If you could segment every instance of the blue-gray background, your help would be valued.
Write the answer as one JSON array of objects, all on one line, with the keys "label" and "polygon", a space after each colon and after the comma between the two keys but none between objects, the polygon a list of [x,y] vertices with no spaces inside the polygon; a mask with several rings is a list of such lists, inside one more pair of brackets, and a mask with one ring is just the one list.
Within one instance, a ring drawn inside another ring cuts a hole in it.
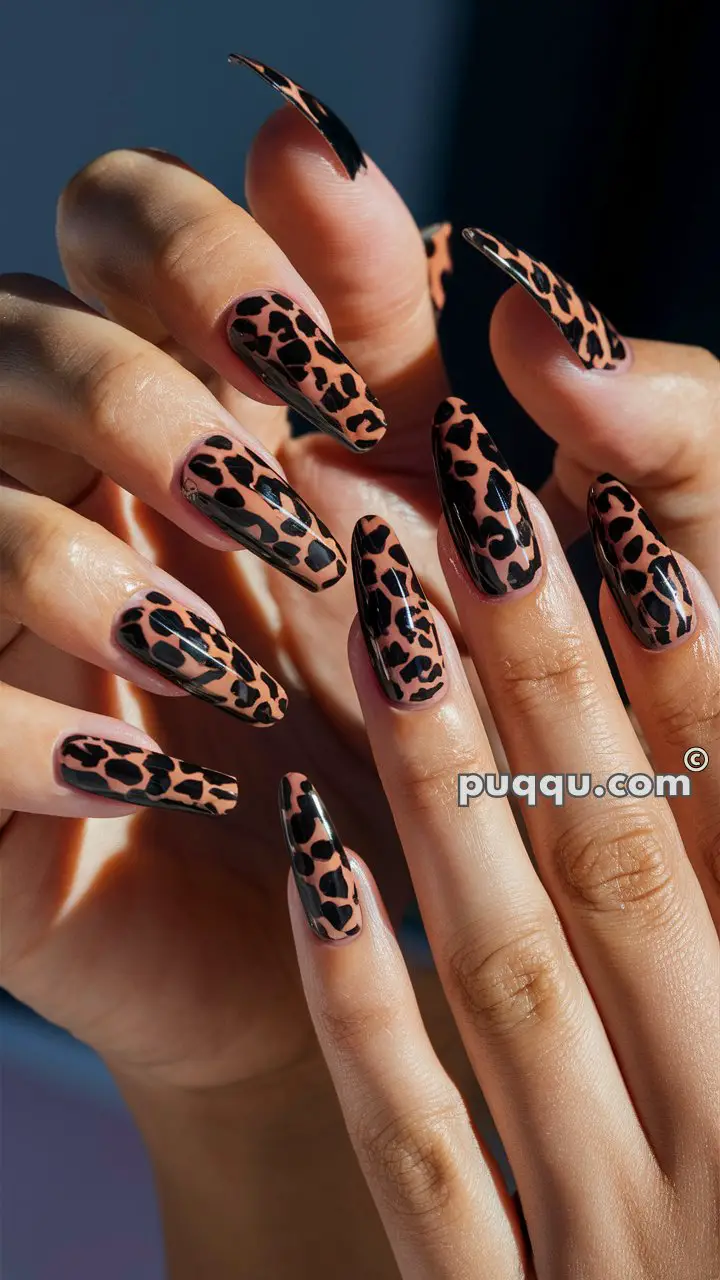
[{"label": "blue-gray background", "polygon": [[[244,154],[260,122],[280,104],[275,93],[246,71],[226,65],[229,51],[243,51],[277,66],[331,104],[393,180],[421,223],[450,217],[457,226],[475,221],[540,254],[602,306],[624,332],[718,347],[718,222],[715,69],[718,6],[704,0],[679,8],[673,0],[562,0],[548,6],[533,0],[294,0],[206,0],[27,0],[0,0],[0,271],[28,271],[62,279],[52,237],[56,198],[72,172],[103,151],[120,146],[156,146],[176,152],[234,197],[242,199]],[[156,1217],[145,1157],[110,1082],[90,1053],[8,1003],[3,1028],[4,1280],[158,1280],[162,1272]],[[521,480],[536,484],[549,469],[550,447],[509,401],[489,363],[486,340],[488,313],[505,282],[468,250],[461,251],[441,335],[456,389],[478,401]]]}]

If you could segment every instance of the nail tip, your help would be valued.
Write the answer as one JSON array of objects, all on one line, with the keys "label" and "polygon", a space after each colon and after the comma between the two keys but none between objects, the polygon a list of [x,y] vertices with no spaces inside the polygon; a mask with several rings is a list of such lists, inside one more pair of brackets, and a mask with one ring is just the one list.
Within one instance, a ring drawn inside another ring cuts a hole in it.
[{"label": "nail tip", "polygon": [[269,65],[241,54],[230,54],[228,62],[246,66],[255,72],[272,87],[310,123],[323,137],[351,181],[355,180],[359,172],[368,170],[367,159],[352,133],[339,116],[323,102],[290,78]]}]

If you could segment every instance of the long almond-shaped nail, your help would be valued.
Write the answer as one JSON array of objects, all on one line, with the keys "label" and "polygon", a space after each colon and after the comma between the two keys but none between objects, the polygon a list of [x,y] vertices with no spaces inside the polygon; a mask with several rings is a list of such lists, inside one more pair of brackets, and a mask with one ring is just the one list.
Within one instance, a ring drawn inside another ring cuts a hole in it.
[{"label": "long almond-shaped nail", "polygon": [[229,775],[135,745],[80,733],[67,736],[58,747],[58,769],[62,780],[72,787],[126,804],[198,812],[213,816],[222,816],[234,808],[238,795],[237,779]]},{"label": "long almond-shaped nail", "polygon": [[329,107],[289,78],[265,64],[240,54],[230,54],[229,62],[249,67],[256,72],[268,83],[281,93],[286,100],[297,108],[319,131],[335,153],[351,179],[355,179],[359,171],[368,167],[363,153],[351,132],[343,122]]},{"label": "long almond-shaped nail", "polygon": [[453,271],[453,261],[450,246],[450,239],[452,232],[452,224],[448,222],[432,224],[421,231],[428,261],[428,279],[429,289],[436,315],[438,319],[444,309],[446,301],[446,285]]},{"label": "long almond-shaped nail", "polygon": [[320,591],[337,583],[346,574],[347,564],[344,552],[327,527],[279,474],[251,449],[223,435],[211,435],[190,451],[184,465],[181,480],[182,491],[187,500],[224,532],[265,561],[312,591]]},{"label": "long almond-shaped nail", "polygon": [[462,232],[465,239],[527,290],[554,322],[586,368],[612,370],[627,362],[629,353],[625,344],[614,327],[601,312],[581,297],[572,286],[543,263],[499,237],[493,236],[478,228],[467,228]]},{"label": "long almond-shaped nail", "polygon": [[259,726],[270,725],[282,719],[287,708],[287,696],[283,688],[222,631],[188,607],[157,590],[150,590],[129,603],[119,616],[115,629],[115,639],[121,647],[176,685],[249,723]]},{"label": "long almond-shaped nail", "polygon": [[279,794],[281,820],[298,892],[310,926],[318,937],[330,941],[341,941],[359,934],[362,925],[357,886],[346,851],[318,794],[308,779],[300,773],[289,773],[281,780]]},{"label": "long almond-shaped nail", "polygon": [[353,534],[352,549],[353,571],[359,618],[369,654],[381,686],[389,700],[402,706],[425,703],[445,692],[445,664],[437,631],[427,599],[404,550],[390,526],[378,516],[371,515],[358,520]]},{"label": "long almond-shaped nail", "polygon": [[645,511],[622,483],[607,473],[598,477],[591,488],[588,499],[588,515],[595,551],[602,574],[626,622],[633,633],[648,650],[662,649],[687,637],[694,628],[695,620],[692,598],[679,564]]},{"label": "long almond-shaped nail", "polygon": [[452,396],[441,403],[435,415],[433,431],[434,460],[444,514],[459,553],[468,572],[481,591],[490,596],[504,596],[530,587],[538,579],[542,565],[540,549],[525,502],[509,467],[493,440],[479,419],[462,399]]},{"label": "long almond-shaped nail", "polygon": [[298,304],[282,293],[266,290],[242,297],[230,308],[227,331],[230,347],[267,386],[319,430],[332,435],[354,451],[364,451],[373,447],[385,435],[386,421],[377,400],[364,381],[333,341]]}]

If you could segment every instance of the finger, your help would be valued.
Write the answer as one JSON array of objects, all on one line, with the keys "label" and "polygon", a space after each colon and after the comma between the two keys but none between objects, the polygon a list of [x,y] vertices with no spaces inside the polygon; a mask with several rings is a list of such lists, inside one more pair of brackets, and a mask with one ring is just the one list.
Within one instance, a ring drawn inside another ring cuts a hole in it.
[{"label": "finger", "polygon": [[[297,889],[290,891],[291,919],[306,997],[322,1049],[332,1075],[350,1136],[404,1277],[453,1280],[459,1274],[491,1278],[525,1274],[506,1194],[500,1190],[500,1179],[486,1152],[481,1153],[463,1101],[438,1061],[425,1031],[403,959],[367,870],[342,845],[316,791],[304,776],[290,773],[281,783],[281,814]],[[336,900],[343,903],[345,945],[327,945],[341,936]]]},{"label": "finger", "polygon": [[686,847],[716,923],[720,926],[720,625],[717,602],[695,568],[685,563],[682,569],[648,516],[622,484],[603,475],[591,488],[589,514],[598,559],[606,584],[601,594],[601,615],[627,694],[649,747],[655,772],[682,778],[685,788],[669,800]]},{"label": "finger", "polygon": [[4,354],[4,375],[0,385],[0,419],[15,435],[79,455],[198,539],[226,550],[239,543],[313,592],[336,583],[345,571],[345,556],[331,533],[289,485],[268,454],[219,403],[198,379],[143,339],[88,310],[62,290],[46,282],[6,277],[0,291],[0,341]]},{"label": "finger", "polygon": [[288,698],[279,684],[223,632],[219,618],[203,601],[99,525],[47,499],[20,490],[0,489],[0,597],[3,611],[53,645],[161,694],[180,688],[255,726],[269,725],[283,718]]},{"label": "finger", "polygon": [[[557,488],[576,514],[571,528],[566,518],[568,540],[586,531],[584,516],[587,489],[596,475],[606,471],[622,476],[643,503],[652,509],[674,545],[703,571],[716,591],[720,590],[720,558],[715,525],[720,479],[720,454],[715,446],[720,392],[720,364],[711,353],[696,348],[638,340],[620,339],[626,358],[616,362],[611,355],[616,332],[593,306],[588,307],[563,280],[556,296],[551,286],[560,278],[519,250],[511,273],[521,286],[506,291],[495,310],[489,331],[493,357],[510,391],[532,418],[558,443],[553,472]],[[592,370],[584,369],[576,349],[588,359],[588,345],[593,334],[597,342]],[[499,265],[513,264],[502,242],[495,238],[500,254],[488,254]],[[614,376],[608,376],[603,363],[616,364]],[[555,523],[555,504],[548,511]],[[547,284],[551,292],[539,291]]]},{"label": "finger", "polygon": [[144,732],[119,720],[60,705],[5,684],[0,687],[0,809],[65,817],[116,817],[133,812],[133,805],[220,816],[230,812],[238,800],[237,778],[168,755]]},{"label": "finger", "polygon": [[[615,798],[609,785],[610,776],[647,774],[647,761],[624,710],[592,624],[553,531],[538,504],[526,502],[477,417],[456,399],[438,411],[434,440],[444,504],[458,554],[445,530],[440,553],[466,638],[513,772],[534,778],[591,775],[592,793],[524,805],[523,812],[541,871],[612,1040],[644,1125],[666,1160],[672,1159],[676,1134],[669,1132],[668,1114],[697,1126],[699,1099],[691,1081],[703,1080],[714,1046],[695,1033],[706,1015],[712,972],[711,926],[704,900],[689,865],[666,801],[653,796]],[[523,566],[532,547],[533,578]]]},{"label": "finger", "polygon": [[439,350],[424,243],[415,222],[397,192],[371,160],[354,182],[349,182],[328,159],[327,147],[317,133],[297,112],[289,108],[274,114],[257,135],[247,163],[246,190],[254,216],[312,287],[329,314],[337,340],[373,387],[392,427],[380,450],[373,457],[373,466],[427,476],[429,467],[424,440],[428,410],[445,392],[445,375]]},{"label": "finger", "polygon": [[[399,568],[392,582],[381,561],[387,558],[398,564],[396,539],[386,525],[386,544],[378,551],[380,528],[358,530],[353,557],[365,643],[351,630],[350,661],[373,753],[403,846],[436,964],[457,1023],[511,1163],[534,1240],[541,1252],[549,1248],[547,1180],[569,1197],[586,1222],[589,1207],[577,1201],[577,1186],[610,1178],[608,1161],[630,1170],[645,1144],[602,1025],[562,934],[555,911],[528,858],[506,799],[485,797],[472,806],[459,803],[461,778],[493,772],[492,752],[452,637],[436,616],[445,662],[445,690],[417,706],[389,695],[385,680],[377,680],[377,648],[387,656],[400,644],[408,661],[425,657],[423,617],[409,596],[399,599],[395,583],[412,581],[411,571]],[[594,1116],[603,1142],[589,1141],[587,1115]],[[389,619],[382,635],[377,624]]]},{"label": "finger", "polygon": [[61,198],[58,220],[59,247],[69,280],[104,303],[110,314],[124,321],[123,300],[141,304],[175,340],[250,398],[270,402],[275,395],[353,450],[368,450],[383,437],[386,425],[381,408],[364,380],[333,342],[323,310],[281,250],[253,219],[202,178],[171,157],[139,152],[114,152],[93,163],[74,178]]}]

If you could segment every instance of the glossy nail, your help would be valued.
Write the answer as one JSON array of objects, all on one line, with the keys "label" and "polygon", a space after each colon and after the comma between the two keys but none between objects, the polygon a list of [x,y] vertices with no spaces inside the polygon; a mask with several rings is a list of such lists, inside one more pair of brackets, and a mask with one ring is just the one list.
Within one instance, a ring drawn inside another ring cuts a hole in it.
[{"label": "glossy nail", "polygon": [[130,602],[119,616],[114,633],[116,641],[122,648],[178,686],[249,723],[259,726],[272,724],[282,719],[287,708],[287,697],[283,688],[223,632],[191,609],[159,591],[151,590]]},{"label": "glossy nail", "polygon": [[452,224],[448,222],[432,224],[421,231],[428,261],[428,278],[429,288],[435,312],[438,318],[444,309],[446,301],[446,286],[454,267],[450,246],[450,239],[452,232]]},{"label": "glossy nail", "polygon": [[436,472],[444,514],[459,553],[468,572],[481,591],[489,596],[500,597],[528,588],[539,579],[542,563],[539,546],[524,499],[504,458],[479,419],[461,398],[451,397],[440,404],[434,419],[433,448]]},{"label": "glossy nail", "polygon": [[602,574],[628,626],[645,648],[653,650],[661,649],[680,641],[692,632],[695,622],[692,598],[679,564],[645,511],[622,483],[607,473],[598,477],[591,488],[588,499],[588,515],[595,551]]},{"label": "glossy nail", "polygon": [[463,231],[464,238],[526,289],[551,318],[587,369],[615,369],[627,362],[629,354],[625,344],[612,324],[593,306],[582,298],[573,287],[544,264],[499,237],[493,236],[477,228],[468,228]]},{"label": "glossy nail", "polygon": [[367,163],[360,147],[343,121],[327,106],[288,77],[268,66],[243,55],[231,54],[228,59],[232,63],[246,66],[258,73],[263,79],[281,93],[286,100],[297,108],[319,131],[335,153],[351,179],[355,179],[359,171],[367,169]]},{"label": "glossy nail", "polygon": [[229,775],[135,745],[83,734],[73,734],[64,739],[57,751],[59,775],[65,783],[80,790],[128,804],[194,811],[214,816],[222,816],[234,808],[238,795],[237,779]]},{"label": "glossy nail", "polygon": [[389,700],[402,707],[428,702],[445,692],[445,663],[430,606],[405,552],[391,527],[379,517],[371,515],[358,520],[352,542],[352,560],[359,619],[370,657],[381,686]]},{"label": "glossy nail", "polygon": [[345,575],[347,566],[344,552],[329,530],[281,476],[250,448],[223,435],[211,435],[192,449],[184,464],[180,485],[185,498],[224,532],[268,563],[313,592],[333,586]]},{"label": "glossy nail", "polygon": [[292,865],[295,882],[310,926],[318,937],[330,941],[342,941],[358,934],[363,926],[356,881],[346,852],[318,794],[305,775],[289,772],[281,781],[279,791],[281,821]]},{"label": "glossy nail", "polygon": [[298,304],[279,292],[262,291],[241,298],[231,307],[227,328],[228,341],[235,354],[275,393],[319,430],[332,435],[354,451],[363,451],[374,447],[386,432],[386,422],[378,402],[363,380],[336,345]]}]

